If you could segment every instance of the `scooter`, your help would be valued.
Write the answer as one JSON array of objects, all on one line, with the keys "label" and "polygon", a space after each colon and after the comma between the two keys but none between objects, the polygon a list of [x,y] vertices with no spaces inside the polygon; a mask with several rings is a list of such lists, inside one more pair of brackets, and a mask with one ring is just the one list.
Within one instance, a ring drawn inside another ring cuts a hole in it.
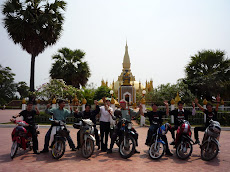
[{"label": "scooter", "polygon": [[73,127],[77,129],[80,129],[80,141],[82,156],[85,158],[90,158],[94,151],[95,140],[94,135],[94,126],[93,128],[94,123],[89,119],[80,119],[78,122],[73,124]]},{"label": "scooter", "polygon": [[221,127],[219,122],[211,120],[210,121],[210,125],[206,128],[203,139],[202,144],[201,146],[200,144],[201,152],[201,158],[206,161],[209,161],[215,158],[218,154],[220,145],[218,140],[217,139],[219,136],[221,131]]},{"label": "scooter", "polygon": [[165,151],[166,147],[165,149],[165,144],[166,144],[161,138],[162,136],[167,134],[167,132],[171,126],[169,123],[165,123],[167,124],[164,124],[160,127],[158,127],[157,131],[153,134],[150,146],[148,153],[149,153],[150,158],[155,159],[159,159],[164,155]]},{"label": "scooter", "polygon": [[176,155],[181,159],[186,159],[190,157],[188,156],[191,156],[193,150],[193,146],[194,142],[191,138],[191,126],[187,120],[181,120],[179,121],[180,125],[177,130],[176,143],[175,141],[176,151]]},{"label": "scooter", "polygon": [[[32,150],[33,146],[32,138],[32,134],[31,133],[27,131],[25,127],[30,126],[29,124],[24,121],[18,120],[10,120],[13,122],[17,125],[13,130],[11,135],[12,137],[12,143],[10,156],[12,160],[14,158],[17,152],[18,148],[21,148],[25,150],[28,148],[30,149],[28,150]],[[36,128],[36,133],[39,134],[39,130],[38,132],[39,126],[37,125],[33,126]]]},{"label": "scooter", "polygon": [[66,127],[66,125],[63,121],[59,120],[55,120],[50,118],[49,120],[52,122],[51,139],[50,137],[51,147],[50,145],[51,149],[52,157],[55,159],[59,159],[64,155],[65,151],[66,144],[65,146],[66,137],[69,136],[69,132]]}]

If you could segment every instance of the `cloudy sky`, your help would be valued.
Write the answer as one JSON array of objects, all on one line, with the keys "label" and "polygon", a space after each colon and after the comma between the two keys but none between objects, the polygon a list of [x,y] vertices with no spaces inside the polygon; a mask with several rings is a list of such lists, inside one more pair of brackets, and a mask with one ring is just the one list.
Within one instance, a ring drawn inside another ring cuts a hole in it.
[{"label": "cloudy sky", "polygon": [[[53,62],[50,57],[56,53],[59,48],[66,47],[73,49],[82,49],[86,54],[85,59],[89,64],[92,75],[88,81],[99,87],[102,78],[110,83],[120,75],[122,68],[122,62],[125,51],[125,44],[127,39],[131,64],[131,70],[137,81],[143,82],[152,78],[155,87],[161,84],[171,83],[174,84],[180,78],[185,77],[184,67],[189,61],[191,56],[204,49],[217,49],[224,50],[229,57],[230,51],[230,0],[142,0],[68,0],[67,5],[66,12],[64,12],[65,19],[64,28],[62,35],[58,42],[53,46],[48,48],[36,58],[35,77],[35,85],[38,86],[49,81],[49,71]],[[5,67],[9,66],[16,75],[14,81],[26,81],[29,85],[30,73],[30,56],[27,52],[23,51],[19,45],[15,45],[9,37],[2,23],[3,14],[0,14],[0,64]],[[5,0],[0,0],[1,7]]]}]

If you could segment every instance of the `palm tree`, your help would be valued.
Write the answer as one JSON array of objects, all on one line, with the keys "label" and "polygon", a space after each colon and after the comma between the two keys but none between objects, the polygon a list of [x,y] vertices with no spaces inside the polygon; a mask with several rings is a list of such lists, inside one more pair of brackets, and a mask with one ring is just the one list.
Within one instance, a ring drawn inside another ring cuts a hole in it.
[{"label": "palm tree", "polygon": [[34,91],[34,79],[35,59],[38,55],[38,54],[43,52],[46,47],[55,44],[60,36],[62,30],[62,26],[64,19],[61,10],[65,10],[66,3],[61,0],[56,0],[52,3],[45,2],[44,0],[26,0],[22,1],[16,0],[8,0],[3,4],[3,8],[2,12],[5,16],[3,20],[4,26],[8,32],[9,36],[13,40],[15,44],[20,44],[23,50],[26,50],[31,56],[31,64],[30,87],[30,91]]},{"label": "palm tree", "polygon": [[68,85],[72,85],[77,88],[80,88],[80,86],[85,86],[87,82],[90,75],[90,71],[87,62],[83,62],[82,60],[84,57],[85,53],[82,51],[78,49],[74,50],[71,50],[67,48],[61,48],[63,49],[59,49],[57,54],[52,57],[55,61],[56,62],[52,64],[52,67],[50,71],[50,75],[52,79],[63,79],[66,83]]}]

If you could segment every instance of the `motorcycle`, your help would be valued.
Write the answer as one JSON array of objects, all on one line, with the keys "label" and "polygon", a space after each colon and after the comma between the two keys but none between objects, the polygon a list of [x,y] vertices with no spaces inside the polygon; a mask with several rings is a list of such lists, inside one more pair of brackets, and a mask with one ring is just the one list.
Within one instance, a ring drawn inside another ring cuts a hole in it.
[{"label": "motorcycle", "polygon": [[80,142],[82,155],[84,158],[88,158],[93,154],[94,150],[95,141],[94,134],[94,126],[93,128],[94,123],[89,119],[80,119],[78,122],[73,124],[73,127],[77,129],[80,129]]},{"label": "motorcycle", "polygon": [[211,120],[210,123],[210,125],[206,128],[202,143],[201,147],[200,145],[201,151],[201,158],[206,161],[209,161],[215,158],[217,155],[219,151],[219,141],[216,139],[219,137],[221,130],[220,123],[216,121]]},{"label": "motorcycle", "polygon": [[130,157],[134,154],[136,145],[136,142],[134,138],[135,132],[133,130],[132,126],[132,122],[127,121],[124,117],[120,122],[121,128],[120,126],[120,131],[115,142],[118,145],[119,149],[119,153],[121,157],[126,159]]},{"label": "motorcycle", "polygon": [[170,124],[166,123],[167,124],[164,124],[160,127],[158,127],[157,131],[153,134],[150,146],[148,153],[149,153],[150,158],[155,159],[159,159],[164,155],[166,147],[165,149],[165,143],[161,138],[162,135],[166,135],[169,128],[170,126],[171,128]]},{"label": "motorcycle", "polygon": [[[12,160],[14,158],[17,152],[18,148],[22,148],[22,149],[26,150],[26,148],[30,148],[28,149],[31,150],[33,149],[32,135],[29,131],[28,133],[25,127],[30,126],[32,126],[33,125],[30,125],[24,121],[19,121],[13,120],[11,121],[18,125],[13,129],[11,136],[12,136],[12,143],[10,156]],[[40,127],[37,125],[34,126],[35,128],[36,126],[36,133],[39,134],[38,128]]]},{"label": "motorcycle", "polygon": [[191,126],[188,121],[184,120],[181,120],[179,121],[180,125],[177,130],[176,143],[175,141],[176,151],[176,155],[181,159],[186,159],[190,157],[188,156],[191,156],[193,150],[193,146],[194,142],[191,138]]},{"label": "motorcycle", "polygon": [[64,155],[65,151],[66,144],[65,146],[66,137],[70,136],[69,135],[69,132],[66,127],[66,125],[63,121],[59,120],[55,120],[50,118],[49,120],[52,122],[51,139],[50,137],[51,147],[50,145],[52,157],[55,159],[59,159],[60,158]]}]

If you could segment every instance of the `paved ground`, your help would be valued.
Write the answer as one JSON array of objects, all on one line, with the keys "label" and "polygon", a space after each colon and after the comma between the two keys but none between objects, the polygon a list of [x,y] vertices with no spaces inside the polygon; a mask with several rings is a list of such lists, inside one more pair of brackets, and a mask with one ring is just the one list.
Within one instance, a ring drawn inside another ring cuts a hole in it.
[{"label": "paved ground", "polygon": [[[208,171],[229,171],[230,165],[230,155],[229,151],[230,139],[230,131],[222,131],[220,140],[221,148],[220,147],[221,152],[216,159],[209,162],[201,161],[200,154],[200,150],[196,144],[191,157],[187,160],[180,160],[174,155],[170,157],[163,156],[161,159],[156,161],[149,158],[147,153],[148,147],[144,145],[145,140],[147,131],[148,128],[135,126],[135,127],[139,134],[139,145],[138,149],[142,153],[136,154],[127,160],[120,157],[116,146],[113,153],[109,155],[103,152],[96,150],[91,158],[87,159],[83,159],[79,151],[75,152],[71,152],[68,145],[64,156],[59,160],[55,160],[52,158],[50,153],[37,155],[32,154],[32,151],[27,152],[19,151],[15,158],[16,159],[11,160],[9,155],[11,146],[11,140],[10,135],[13,128],[0,128],[0,135],[1,139],[0,146],[0,171],[49,171],[84,171],[128,171],[167,171],[201,171],[199,172]],[[39,142],[39,149],[42,150],[44,141],[44,136],[48,128],[41,128],[40,131],[41,133],[38,138]],[[76,129],[70,128],[72,138],[76,145],[76,135],[77,131]],[[167,136],[171,142],[171,137],[168,132]],[[175,152],[175,148],[174,150],[170,145],[172,152]]]},{"label": "paved ground", "polygon": [[9,119],[13,117],[12,116],[16,115],[22,111],[20,110],[0,110],[0,123],[5,123],[9,122]]}]

